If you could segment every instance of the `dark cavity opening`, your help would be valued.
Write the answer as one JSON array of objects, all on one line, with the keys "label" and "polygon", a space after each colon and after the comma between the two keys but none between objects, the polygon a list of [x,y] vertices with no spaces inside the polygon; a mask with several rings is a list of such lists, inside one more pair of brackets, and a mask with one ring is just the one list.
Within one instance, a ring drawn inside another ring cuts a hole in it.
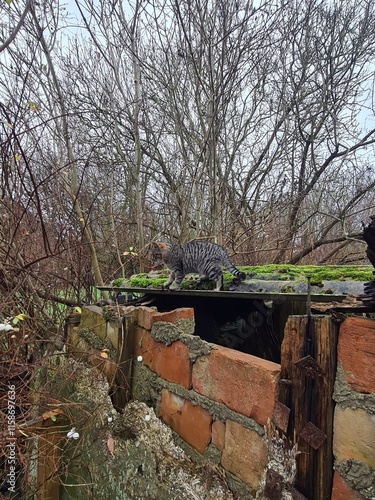
[{"label": "dark cavity opening", "polygon": [[198,297],[194,296],[182,296],[174,295],[167,293],[154,295],[152,305],[157,307],[158,311],[163,312],[182,307],[193,307],[195,314],[195,334],[208,342],[220,345],[275,362],[280,363],[280,349],[285,325],[287,318],[290,314],[305,314],[307,305],[303,302],[284,301],[280,303],[273,301],[266,302],[262,300],[235,297],[231,298],[225,297],[221,298],[205,296]]}]

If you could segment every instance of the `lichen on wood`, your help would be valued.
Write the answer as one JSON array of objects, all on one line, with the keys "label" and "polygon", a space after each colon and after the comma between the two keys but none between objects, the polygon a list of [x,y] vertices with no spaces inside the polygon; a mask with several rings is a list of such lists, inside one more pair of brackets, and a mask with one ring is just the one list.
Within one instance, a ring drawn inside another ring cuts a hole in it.
[{"label": "lichen on wood", "polygon": [[96,333],[92,330],[88,328],[78,328],[76,334],[77,332],[78,337],[82,338],[89,346],[99,351],[106,351],[110,359],[116,361],[117,357],[117,354],[110,341],[106,339],[102,339],[98,337]]}]

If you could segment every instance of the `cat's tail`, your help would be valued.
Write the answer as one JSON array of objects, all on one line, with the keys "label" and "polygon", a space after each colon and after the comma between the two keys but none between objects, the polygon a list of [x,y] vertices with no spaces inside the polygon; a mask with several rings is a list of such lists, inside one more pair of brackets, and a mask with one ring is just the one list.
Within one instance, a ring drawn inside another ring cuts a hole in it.
[{"label": "cat's tail", "polygon": [[242,280],[246,279],[246,273],[243,272],[237,269],[235,265],[232,263],[227,255],[226,254],[224,259],[222,263],[227,270],[234,276],[239,279]]}]

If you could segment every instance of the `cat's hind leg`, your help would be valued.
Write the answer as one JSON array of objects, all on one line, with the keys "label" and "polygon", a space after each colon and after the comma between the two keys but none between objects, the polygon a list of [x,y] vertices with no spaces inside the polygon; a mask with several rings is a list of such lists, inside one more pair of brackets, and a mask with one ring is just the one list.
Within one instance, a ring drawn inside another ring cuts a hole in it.
[{"label": "cat's hind leg", "polygon": [[214,291],[219,291],[223,289],[223,276],[220,265],[216,267],[211,267],[208,274],[208,278],[215,281],[216,285]]},{"label": "cat's hind leg", "polygon": [[209,280],[208,276],[204,274],[200,274],[198,280],[196,282],[196,288],[198,289],[201,285]]},{"label": "cat's hind leg", "polygon": [[220,275],[216,277],[216,286],[214,290],[215,291],[219,291],[223,290],[223,276],[221,271],[220,274]]}]

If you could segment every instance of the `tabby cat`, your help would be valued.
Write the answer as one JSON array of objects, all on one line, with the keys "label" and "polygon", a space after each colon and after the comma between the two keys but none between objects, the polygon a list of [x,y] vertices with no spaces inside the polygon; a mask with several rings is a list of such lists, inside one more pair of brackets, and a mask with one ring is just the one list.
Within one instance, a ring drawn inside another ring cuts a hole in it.
[{"label": "tabby cat", "polygon": [[223,286],[223,277],[221,268],[222,264],[231,274],[242,280],[246,278],[246,274],[238,270],[230,260],[224,248],[216,244],[210,242],[197,240],[188,243],[173,245],[161,242],[150,242],[148,252],[152,264],[152,268],[156,268],[163,264],[169,268],[171,272],[168,280],[162,287],[169,288],[172,283],[175,282],[173,289],[179,289],[184,276],[189,273],[200,273],[199,283],[208,280],[215,280],[216,284],[215,290],[221,290]]}]

